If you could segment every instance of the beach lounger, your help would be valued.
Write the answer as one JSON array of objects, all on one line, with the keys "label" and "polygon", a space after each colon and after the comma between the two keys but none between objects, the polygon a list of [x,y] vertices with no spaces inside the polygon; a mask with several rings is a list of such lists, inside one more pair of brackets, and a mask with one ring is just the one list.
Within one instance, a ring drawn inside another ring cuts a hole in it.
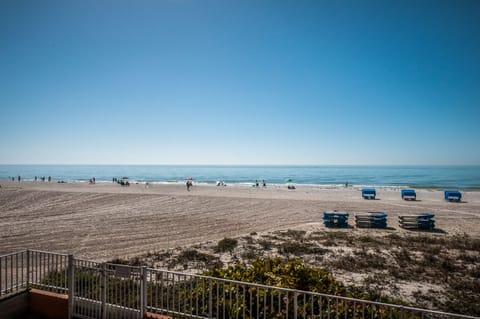
[{"label": "beach lounger", "polygon": [[444,193],[444,197],[446,201],[455,202],[460,202],[462,197],[462,194],[457,190],[445,190]]},{"label": "beach lounger", "polygon": [[435,226],[434,214],[428,213],[412,215],[399,215],[399,226],[405,229],[411,229],[430,230],[434,230]]},{"label": "beach lounger", "polygon": [[361,228],[386,228],[387,226],[387,215],[389,215],[385,212],[371,212],[367,213],[356,213],[354,214],[356,227]]},{"label": "beach lounger", "polygon": [[411,189],[405,189],[401,191],[401,195],[402,199],[407,200],[416,200],[416,194],[415,190]]},{"label": "beach lounger", "polygon": [[324,212],[323,215],[323,222],[326,227],[335,227],[344,228],[348,227],[348,220],[349,214],[345,212]]},{"label": "beach lounger", "polygon": [[364,188],[366,189],[362,189],[362,197],[365,199],[375,199],[376,195],[376,190],[374,189],[370,189]]}]

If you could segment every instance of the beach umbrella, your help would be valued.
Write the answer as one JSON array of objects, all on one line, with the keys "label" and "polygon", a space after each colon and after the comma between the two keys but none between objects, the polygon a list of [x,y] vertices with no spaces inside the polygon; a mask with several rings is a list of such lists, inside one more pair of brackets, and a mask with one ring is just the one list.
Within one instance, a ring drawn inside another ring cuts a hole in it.
[{"label": "beach umbrella", "polygon": [[287,184],[287,188],[290,189],[295,189],[295,186],[291,183],[293,183],[293,180],[292,179],[288,179],[286,182]]}]

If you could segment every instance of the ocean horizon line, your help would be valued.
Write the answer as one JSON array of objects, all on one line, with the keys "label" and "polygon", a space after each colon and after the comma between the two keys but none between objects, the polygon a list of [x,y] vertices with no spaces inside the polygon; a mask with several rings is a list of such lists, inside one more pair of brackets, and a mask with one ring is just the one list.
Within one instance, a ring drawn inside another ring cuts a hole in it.
[{"label": "ocean horizon line", "polygon": [[480,164],[174,164],[170,163],[166,164],[125,164],[89,163],[85,164],[65,163],[18,163],[0,163],[0,166],[165,166],[169,167],[173,166],[209,167],[480,167]]}]

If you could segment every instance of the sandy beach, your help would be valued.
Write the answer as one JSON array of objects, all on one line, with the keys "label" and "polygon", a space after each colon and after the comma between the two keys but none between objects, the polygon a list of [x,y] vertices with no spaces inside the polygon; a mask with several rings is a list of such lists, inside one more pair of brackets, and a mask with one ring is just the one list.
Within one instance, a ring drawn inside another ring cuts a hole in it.
[{"label": "sandy beach", "polygon": [[[104,182],[91,185],[87,183],[22,182],[0,181],[0,253],[6,253],[22,249],[37,249],[74,254],[78,257],[102,261],[114,258],[126,258],[152,251],[185,246],[258,232],[292,229],[311,230],[327,230],[322,223],[322,212],[335,210],[349,212],[352,217],[354,212],[384,211],[388,213],[388,230],[350,228],[346,231],[373,234],[388,232],[411,232],[398,227],[397,215],[430,212],[435,214],[437,232],[431,236],[465,234],[478,238],[480,234],[480,192],[464,191],[462,203],[444,202],[442,190],[417,189],[417,201],[409,202],[401,200],[399,188],[377,188],[377,200],[362,200],[358,188],[338,188],[298,186],[296,190],[289,190],[282,186],[254,187],[240,186],[219,187],[208,185],[195,185],[189,193],[183,184],[155,184],[146,188],[144,184],[134,184],[129,187]],[[353,217],[348,224],[353,225]]]}]

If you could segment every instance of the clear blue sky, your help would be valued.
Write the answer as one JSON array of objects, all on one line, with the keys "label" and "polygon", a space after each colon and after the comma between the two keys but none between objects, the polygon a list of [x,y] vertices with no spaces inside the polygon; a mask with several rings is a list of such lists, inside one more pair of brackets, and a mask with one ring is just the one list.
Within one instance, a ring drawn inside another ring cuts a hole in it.
[{"label": "clear blue sky", "polygon": [[7,0],[0,3],[0,163],[141,164],[480,164],[480,1],[356,1],[203,1],[197,0],[133,1],[40,1]]}]

